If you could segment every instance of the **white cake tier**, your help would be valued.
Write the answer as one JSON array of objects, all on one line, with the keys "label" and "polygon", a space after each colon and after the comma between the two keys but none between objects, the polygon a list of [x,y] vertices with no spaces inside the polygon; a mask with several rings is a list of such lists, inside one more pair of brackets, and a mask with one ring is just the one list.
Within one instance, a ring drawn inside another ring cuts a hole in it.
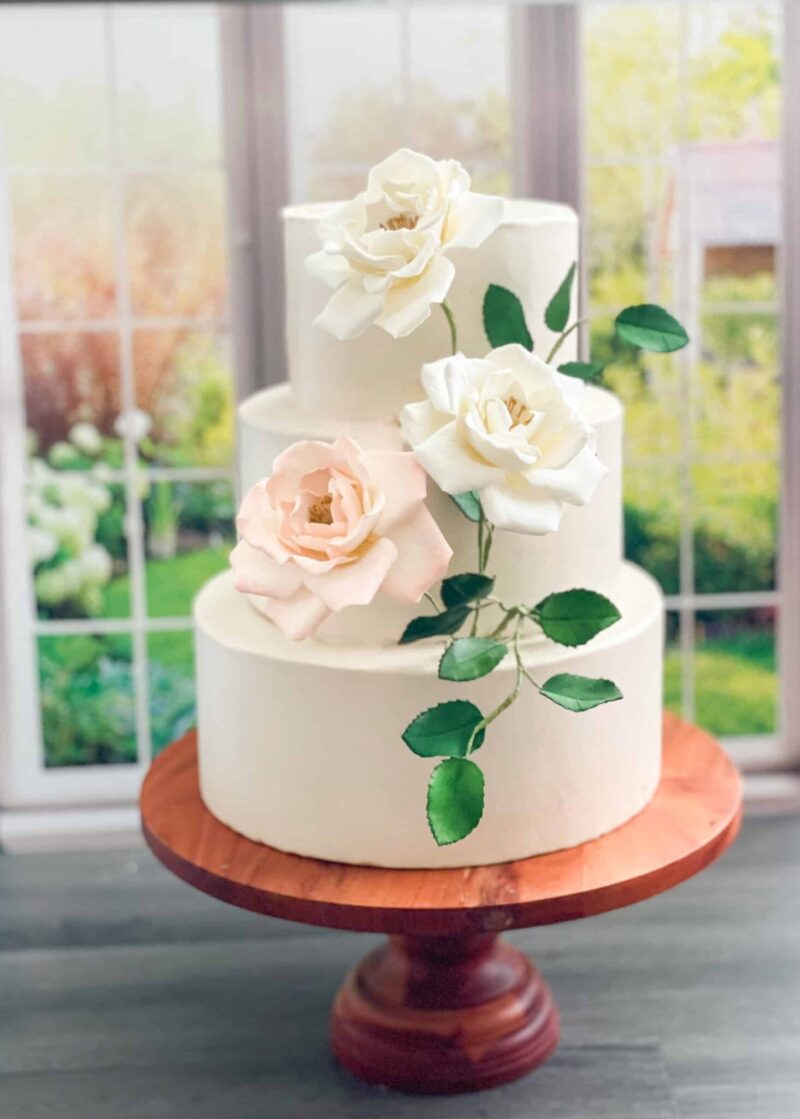
[{"label": "white cake tier", "polygon": [[[334,417],[360,420],[394,416],[403,404],[419,397],[419,373],[421,365],[450,353],[450,331],[440,307],[432,307],[430,318],[410,335],[397,341],[378,327],[371,327],[356,340],[341,342],[313,322],[331,295],[331,289],[305,271],[305,259],[322,247],[317,231],[318,221],[341,203],[319,203],[288,207],[283,212],[285,243],[286,293],[286,337],[290,380],[299,406]],[[455,278],[447,298],[458,325],[458,347],[470,357],[483,357],[490,348],[483,329],[482,304],[487,287],[492,283],[507,287],[521,299],[538,355],[545,357],[556,337],[544,325],[544,309],[578,255],[578,218],[569,207],[546,202],[506,200],[503,224],[477,249],[453,250],[449,255],[455,267]],[[559,352],[559,362],[576,357],[576,341],[574,333]]]},{"label": "white cake tier", "polygon": [[503,862],[576,845],[622,825],[648,803],[659,781],[661,748],[662,597],[658,586],[638,568],[625,564],[615,596],[624,619],[582,648],[568,651],[540,637],[526,643],[525,658],[534,677],[542,682],[553,673],[567,671],[610,678],[620,686],[625,699],[579,714],[566,712],[525,685],[518,700],[492,725],[476,758],[485,774],[487,805],[478,829],[459,844],[438,848],[429,832],[425,814],[426,788],[435,760],[414,756],[401,740],[401,732],[421,710],[448,699],[469,698],[488,712],[511,690],[515,673],[509,658],[487,678],[460,686],[437,679],[441,640],[401,647],[336,648],[314,641],[293,644],[265,622],[234,589],[230,574],[221,575],[203,589],[195,602],[201,795],[218,819],[244,835],[286,851],[334,861],[392,867],[460,867]]},{"label": "white cake tier", "polygon": [[[597,454],[609,470],[588,507],[566,506],[560,530],[545,537],[496,532],[488,572],[496,576],[496,591],[505,601],[535,604],[548,593],[580,586],[610,594],[618,582],[622,553],[622,514],[621,469],[623,411],[618,399],[604,390],[589,386],[585,396],[585,413],[597,430]],[[331,440],[343,433],[368,439],[363,425],[313,416],[297,407],[286,384],[262,391],[242,403],[239,412],[239,462],[242,491],[271,472],[275,457],[291,443],[299,439]],[[337,642],[362,641],[393,644],[409,620],[421,612],[417,606],[406,606],[380,594],[369,607],[353,607],[332,616],[319,631],[319,639]],[[454,552],[450,574],[476,569],[476,527],[464,517],[450,499],[428,481],[428,505]]]}]

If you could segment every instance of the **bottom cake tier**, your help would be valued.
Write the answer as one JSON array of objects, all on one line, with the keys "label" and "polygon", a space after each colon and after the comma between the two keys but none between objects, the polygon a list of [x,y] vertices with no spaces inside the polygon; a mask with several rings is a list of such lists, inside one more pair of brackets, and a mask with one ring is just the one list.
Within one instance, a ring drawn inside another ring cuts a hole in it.
[{"label": "bottom cake tier", "polygon": [[477,757],[485,776],[485,812],[476,830],[460,843],[438,848],[428,827],[425,810],[427,783],[436,761],[412,754],[400,736],[410,721],[424,709],[449,699],[469,698],[487,713],[512,689],[515,670],[511,656],[488,677],[464,685],[441,681],[436,672],[443,645],[439,640],[398,647],[335,646],[315,641],[291,643],[254,611],[226,572],[205,586],[195,603],[200,784],[203,800],[212,813],[240,834],[288,852],[340,862],[398,868],[467,867],[508,861],[577,845],[618,827],[640,811],[653,795],[660,778],[663,627],[662,596],[659,588],[643,571],[626,563],[614,598],[623,619],[580,649],[567,650],[539,637],[525,641],[525,662],[538,680],[562,671],[613,679],[625,698],[581,714],[565,711],[526,686],[518,699],[490,728]]}]

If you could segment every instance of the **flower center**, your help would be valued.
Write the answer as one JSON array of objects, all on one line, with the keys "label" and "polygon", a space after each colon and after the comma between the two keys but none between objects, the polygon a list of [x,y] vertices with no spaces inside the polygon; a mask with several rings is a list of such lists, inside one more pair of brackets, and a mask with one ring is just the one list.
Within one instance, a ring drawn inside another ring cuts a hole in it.
[{"label": "flower center", "polygon": [[385,230],[395,231],[401,229],[414,230],[419,222],[419,216],[411,213],[400,213],[389,218],[385,223],[381,223],[381,228]]},{"label": "flower center", "polygon": [[512,422],[512,427],[529,423],[533,418],[533,412],[528,408],[526,404],[520,401],[514,395],[509,395],[504,401]]},{"label": "flower center", "polygon": [[315,502],[310,508],[308,514],[309,523],[329,525],[333,522],[331,506],[333,498],[331,494],[326,494]]}]

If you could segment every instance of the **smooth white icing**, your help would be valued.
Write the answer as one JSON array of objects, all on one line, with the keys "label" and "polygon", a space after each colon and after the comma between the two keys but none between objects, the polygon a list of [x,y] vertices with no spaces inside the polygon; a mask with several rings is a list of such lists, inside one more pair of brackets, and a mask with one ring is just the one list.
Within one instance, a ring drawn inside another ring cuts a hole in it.
[{"label": "smooth white icing", "polygon": [[[535,604],[548,593],[582,586],[610,594],[618,581],[622,554],[622,520],[621,469],[623,410],[617,398],[604,390],[589,386],[585,394],[585,414],[597,430],[597,454],[610,473],[601,482],[590,504],[584,507],[566,506],[560,530],[545,537],[496,532],[489,569],[497,577],[496,590],[505,601]],[[275,457],[295,440],[312,438],[330,440],[343,432],[364,439],[375,438],[376,428],[309,414],[298,407],[287,384],[256,393],[241,405],[239,413],[239,465],[242,491],[271,472]],[[409,620],[421,612],[419,607],[405,606],[381,595],[368,607],[353,607],[330,617],[319,632],[320,639],[337,642],[370,641],[394,643]],[[475,569],[476,526],[465,519],[450,499],[429,480],[428,505],[454,552],[450,573]]]},{"label": "smooth white icing", "polygon": [[[289,377],[297,405],[307,411],[345,420],[360,420],[395,416],[403,404],[420,397],[418,377],[421,365],[450,353],[450,332],[440,307],[433,306],[430,318],[409,336],[396,340],[374,325],[356,340],[341,342],[313,322],[332,294],[324,283],[306,273],[305,258],[321,248],[316,224],[337,204],[317,203],[283,209],[287,305],[286,336]],[[482,357],[490,349],[482,321],[483,297],[490,282],[509,288],[521,299],[537,353],[545,358],[556,337],[544,325],[544,310],[578,254],[578,218],[568,206],[536,201],[507,200],[502,225],[477,249],[454,250],[449,254],[457,272],[447,298],[458,325],[458,346],[467,356]],[[573,333],[559,352],[559,362],[576,357],[576,337]]]},{"label": "smooth white icing", "polygon": [[[644,807],[659,781],[661,748],[662,595],[650,577],[626,563],[614,594],[624,618],[581,649],[566,650],[540,637],[526,643],[526,661],[537,680],[563,670],[614,679],[626,698],[582,714],[568,713],[526,687],[517,702],[494,724],[476,758],[486,775],[486,808],[478,829],[460,844],[437,848],[425,819],[426,784],[435,762],[412,755],[399,737],[409,721],[427,706],[465,694],[464,688],[436,678],[441,641],[402,647],[336,647],[316,640],[293,644],[261,619],[235,590],[229,573],[205,586],[195,604],[201,792],[209,810],[237,831],[284,850],[329,860],[397,867],[458,867],[507,861],[578,844],[619,826]],[[488,711],[510,690],[514,667],[505,661],[492,675],[468,685],[469,698]]]}]

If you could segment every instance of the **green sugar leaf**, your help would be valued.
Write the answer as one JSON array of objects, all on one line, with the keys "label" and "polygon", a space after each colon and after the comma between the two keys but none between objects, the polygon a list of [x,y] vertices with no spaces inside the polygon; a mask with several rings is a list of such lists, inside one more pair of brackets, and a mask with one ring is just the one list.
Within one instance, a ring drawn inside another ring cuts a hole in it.
[{"label": "green sugar leaf", "polygon": [[400,644],[406,644],[434,636],[449,635],[454,634],[463,624],[470,612],[470,604],[459,604],[437,614],[420,616],[412,620],[406,627],[400,639]]},{"label": "green sugar leaf", "polygon": [[539,625],[547,637],[565,646],[576,646],[586,643],[603,630],[621,619],[620,612],[610,600],[597,592],[584,589],[576,589],[549,595],[530,611],[530,615]]},{"label": "green sugar leaf", "polygon": [[569,319],[571,300],[571,293],[577,265],[573,262],[557,291],[550,301],[545,312],[545,323],[549,330],[558,334],[562,333],[566,327]]},{"label": "green sugar leaf", "polygon": [[[402,738],[411,751],[422,757],[454,757],[463,758],[467,753],[475,727],[482,721],[483,716],[477,705],[465,700],[455,700],[439,704],[422,712],[411,722],[403,733]],[[478,749],[483,742],[486,731],[482,728],[475,737],[472,750]]]},{"label": "green sugar leaf", "polygon": [[494,584],[494,578],[482,574],[472,573],[462,573],[448,578],[443,581],[441,587],[442,600],[446,607],[450,607],[484,598],[492,591]]},{"label": "green sugar leaf", "polygon": [[620,690],[612,681],[600,678],[592,678],[564,673],[552,676],[541,688],[539,693],[569,711],[580,713],[606,703],[615,701],[623,698]]},{"label": "green sugar leaf", "polygon": [[481,770],[474,762],[464,759],[450,759],[440,763],[433,771],[428,787],[427,804],[427,815],[430,828],[437,845],[442,846],[458,842],[473,831],[481,819],[484,805],[484,778]]},{"label": "green sugar leaf", "polygon": [[463,514],[472,522],[479,522],[481,514],[481,505],[479,496],[476,491],[468,491],[455,495],[449,495],[451,499],[458,507]]},{"label": "green sugar leaf", "polygon": [[558,371],[566,375],[577,378],[587,383],[601,383],[604,370],[604,366],[601,363],[593,362],[572,361],[566,362],[558,366]]},{"label": "green sugar leaf", "polygon": [[623,339],[633,345],[652,352],[665,353],[676,351],[686,346],[689,340],[687,333],[681,324],[660,306],[652,304],[643,304],[626,308],[616,317],[615,326],[617,334]]},{"label": "green sugar leaf", "polygon": [[477,679],[490,673],[504,658],[508,650],[506,645],[489,637],[467,637],[457,639],[448,647],[441,659],[439,666],[439,678],[446,680],[461,682]]},{"label": "green sugar leaf", "polygon": [[526,324],[524,310],[518,297],[506,288],[491,283],[486,292],[483,304],[483,319],[485,332],[490,345],[493,349],[511,343],[519,343],[531,352],[534,347],[533,340]]}]

